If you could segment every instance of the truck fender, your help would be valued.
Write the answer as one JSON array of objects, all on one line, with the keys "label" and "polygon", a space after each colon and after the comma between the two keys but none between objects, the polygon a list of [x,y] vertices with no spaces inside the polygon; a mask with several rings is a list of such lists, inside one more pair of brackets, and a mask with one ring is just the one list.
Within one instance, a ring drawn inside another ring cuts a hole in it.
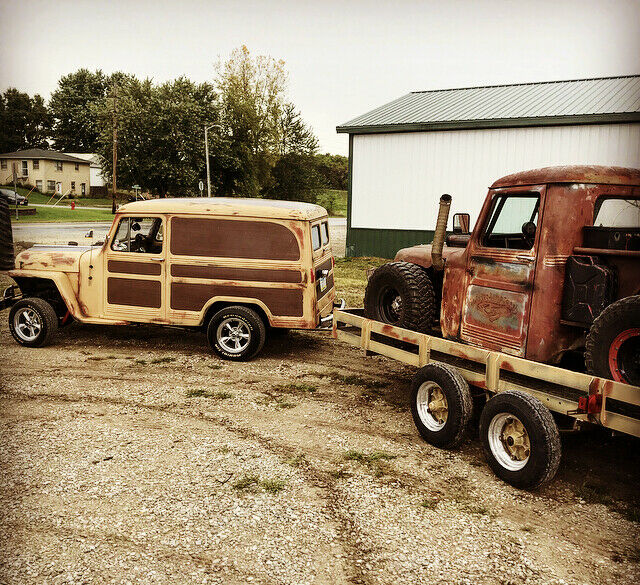
[{"label": "truck fender", "polygon": [[[43,272],[39,270],[21,270],[11,270],[7,274],[11,277],[22,287],[21,283],[26,280],[50,281],[55,286],[67,308],[73,318],[82,321],[85,314],[79,302],[68,273],[51,271],[46,273],[46,277],[43,276]],[[76,276],[77,278],[77,273],[70,273]]]}]

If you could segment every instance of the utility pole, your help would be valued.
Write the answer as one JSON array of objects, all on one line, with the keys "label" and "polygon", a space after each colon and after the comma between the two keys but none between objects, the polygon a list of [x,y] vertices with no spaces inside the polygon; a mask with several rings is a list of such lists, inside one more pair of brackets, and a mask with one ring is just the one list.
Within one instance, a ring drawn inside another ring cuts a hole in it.
[{"label": "utility pole", "polygon": [[218,124],[214,124],[207,127],[206,124],[204,128],[205,138],[205,150],[206,162],[207,184],[207,191],[208,197],[211,197],[211,186],[210,177],[209,160],[208,137],[208,130],[209,130],[215,127],[221,129],[222,127]]},{"label": "utility pole", "polygon": [[116,213],[117,176],[117,85],[114,84],[113,93],[113,116],[112,120],[113,128],[113,162],[112,185],[112,214]]}]

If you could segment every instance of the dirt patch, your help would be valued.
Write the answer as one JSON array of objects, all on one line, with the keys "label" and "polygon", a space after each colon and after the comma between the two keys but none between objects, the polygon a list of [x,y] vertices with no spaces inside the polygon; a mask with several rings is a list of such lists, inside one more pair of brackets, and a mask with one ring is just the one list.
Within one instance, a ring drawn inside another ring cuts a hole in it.
[{"label": "dirt patch", "polygon": [[213,583],[366,583],[535,583],[635,583],[638,573],[640,527],[635,520],[640,475],[638,441],[595,433],[563,437],[564,459],[557,480],[535,493],[520,492],[498,481],[485,466],[478,441],[472,437],[458,451],[448,452],[427,445],[418,437],[408,410],[408,385],[413,369],[380,357],[369,358],[323,334],[295,333],[269,340],[260,358],[244,365],[224,362],[210,354],[203,335],[150,327],[98,327],[74,325],[60,333],[54,345],[39,350],[18,347],[9,336],[5,311],[0,326],[1,381],[0,492],[0,583],[86,582]]}]

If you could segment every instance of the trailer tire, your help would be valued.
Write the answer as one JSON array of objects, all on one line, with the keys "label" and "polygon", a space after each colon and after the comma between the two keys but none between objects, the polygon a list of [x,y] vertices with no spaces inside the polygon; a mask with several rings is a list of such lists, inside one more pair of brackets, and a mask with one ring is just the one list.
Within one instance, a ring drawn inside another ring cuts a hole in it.
[{"label": "trailer tire", "polygon": [[52,335],[58,330],[58,317],[52,305],[46,300],[35,297],[29,297],[15,303],[9,313],[9,328],[12,335],[19,344],[28,347],[41,347],[48,344]]},{"label": "trailer tire", "polygon": [[633,385],[640,385],[640,295],[635,295],[618,300],[605,308],[592,325],[586,340],[585,353],[585,360],[588,372],[594,375]]},{"label": "trailer tire", "polygon": [[468,383],[455,368],[439,363],[432,363],[423,367],[413,376],[412,383],[411,412],[416,426],[421,436],[429,443],[438,447],[450,449],[458,446],[465,438],[473,412],[473,405]]},{"label": "trailer tire", "polygon": [[392,262],[383,265],[376,269],[370,277],[366,288],[364,300],[364,313],[367,318],[376,320],[396,326],[421,332],[427,332],[433,323],[436,309],[436,297],[433,285],[425,270],[420,266],[407,262]]},{"label": "trailer tire", "polygon": [[526,489],[534,489],[551,480],[557,472],[561,457],[561,443],[558,429],[551,413],[538,399],[524,392],[518,391],[506,391],[498,394],[489,400],[483,409],[480,419],[480,434],[486,458],[490,467],[498,477],[517,488]]},{"label": "trailer tire", "polygon": [[212,349],[223,359],[234,361],[248,361],[257,355],[263,347],[266,339],[266,327],[260,315],[251,308],[238,305],[233,305],[220,310],[211,317],[207,329],[207,338]]},{"label": "trailer tire", "polygon": [[12,270],[14,267],[14,251],[10,211],[7,201],[4,198],[0,197],[0,270]]}]

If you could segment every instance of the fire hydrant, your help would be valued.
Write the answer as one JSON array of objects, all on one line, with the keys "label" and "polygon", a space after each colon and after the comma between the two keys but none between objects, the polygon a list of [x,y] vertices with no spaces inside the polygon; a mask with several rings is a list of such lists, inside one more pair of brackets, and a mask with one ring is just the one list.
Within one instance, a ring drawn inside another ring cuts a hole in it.
[{"label": "fire hydrant", "polygon": [[76,201],[71,201],[71,209],[74,210],[76,205],[75,202]]}]

